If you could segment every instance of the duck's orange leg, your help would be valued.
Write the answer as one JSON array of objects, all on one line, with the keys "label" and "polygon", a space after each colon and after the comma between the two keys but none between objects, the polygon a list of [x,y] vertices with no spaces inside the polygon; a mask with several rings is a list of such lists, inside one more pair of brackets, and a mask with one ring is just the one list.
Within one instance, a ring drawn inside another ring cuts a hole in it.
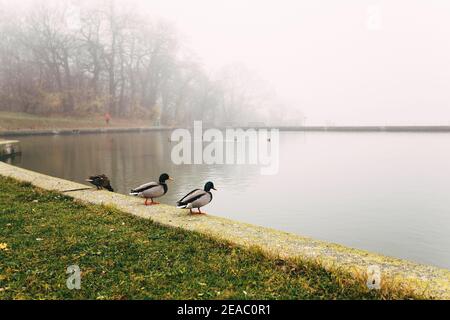
[{"label": "duck's orange leg", "polygon": [[191,208],[190,210],[190,214],[195,215],[202,215],[206,213],[201,212],[200,208],[198,208],[198,212],[193,212]]},{"label": "duck's orange leg", "polygon": [[151,204],[149,205],[158,205],[161,203],[153,201],[152,197],[151,199]]},{"label": "duck's orange leg", "polygon": [[150,199],[151,201],[152,202],[148,203],[148,199],[146,197],[145,204],[147,206],[157,205],[161,203],[155,202],[152,200],[154,199]]}]

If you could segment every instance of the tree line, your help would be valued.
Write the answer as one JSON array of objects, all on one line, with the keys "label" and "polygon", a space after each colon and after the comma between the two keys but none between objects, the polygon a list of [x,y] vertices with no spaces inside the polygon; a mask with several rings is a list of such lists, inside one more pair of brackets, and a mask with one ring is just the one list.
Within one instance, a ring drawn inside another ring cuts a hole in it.
[{"label": "tree line", "polygon": [[174,27],[166,21],[153,19],[113,0],[95,1],[53,1],[36,1],[25,10],[18,12],[8,8],[0,8],[0,110],[15,111],[46,115],[56,114],[73,115],[88,115],[108,112],[114,117],[135,117],[152,119],[166,125],[176,125],[190,123],[194,120],[202,120],[208,123],[238,123],[250,119],[255,122],[281,118],[284,106],[268,86],[254,74],[241,65],[229,65],[211,76],[180,40]]}]

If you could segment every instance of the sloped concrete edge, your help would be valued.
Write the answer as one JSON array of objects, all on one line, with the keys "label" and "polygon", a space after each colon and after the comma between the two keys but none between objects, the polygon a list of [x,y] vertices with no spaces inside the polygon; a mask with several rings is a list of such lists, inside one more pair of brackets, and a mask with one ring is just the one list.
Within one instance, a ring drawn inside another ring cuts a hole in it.
[{"label": "sloped concrete edge", "polygon": [[0,140],[0,158],[8,157],[21,152],[20,143],[19,141],[13,140]]},{"label": "sloped concrete edge", "polygon": [[43,189],[62,192],[86,203],[108,205],[114,206],[118,209],[136,216],[150,219],[157,223],[200,233],[245,247],[257,247],[269,255],[286,259],[304,259],[318,262],[328,269],[342,269],[358,276],[365,275],[369,266],[378,265],[382,273],[382,278],[388,278],[406,285],[419,294],[426,294],[437,299],[450,299],[450,271],[432,266],[418,264],[410,261],[389,257],[297,235],[213,216],[191,216],[184,210],[180,210],[168,205],[162,205],[150,207],[144,206],[142,200],[128,196],[104,191],[87,190],[67,192],[65,191],[87,187],[84,185],[53,177],[16,167],[0,162],[0,175],[10,177],[20,181],[28,182]]}]

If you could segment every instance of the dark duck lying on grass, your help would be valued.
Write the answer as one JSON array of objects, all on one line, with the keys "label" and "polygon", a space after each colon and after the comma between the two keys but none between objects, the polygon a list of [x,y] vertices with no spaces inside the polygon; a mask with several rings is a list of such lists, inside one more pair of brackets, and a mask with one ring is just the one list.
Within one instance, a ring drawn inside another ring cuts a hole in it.
[{"label": "dark duck lying on grass", "polygon": [[[159,182],[153,182],[147,183],[136,188],[131,191],[130,195],[137,196],[145,198],[145,205],[152,205],[159,204],[158,202],[154,202],[153,199],[161,197],[167,193],[168,189],[166,182],[168,180],[174,180],[167,174],[165,173],[160,176]],[[150,199],[151,203],[148,203],[148,199]]]},{"label": "dark duck lying on grass", "polygon": [[99,190],[105,189],[110,191],[113,192],[114,192],[113,188],[111,186],[109,178],[106,175],[102,174],[100,175],[98,175],[89,177],[89,179],[86,179],[86,181],[91,183],[92,184]]},{"label": "dark duck lying on grass", "polygon": [[192,210],[193,208],[197,208],[199,214],[202,214],[200,208],[208,204],[212,201],[213,197],[211,191],[212,190],[216,190],[212,182],[207,182],[203,190],[199,189],[196,189],[192,191],[180,200],[177,203],[177,207],[184,209],[189,209],[191,214],[193,213]]}]

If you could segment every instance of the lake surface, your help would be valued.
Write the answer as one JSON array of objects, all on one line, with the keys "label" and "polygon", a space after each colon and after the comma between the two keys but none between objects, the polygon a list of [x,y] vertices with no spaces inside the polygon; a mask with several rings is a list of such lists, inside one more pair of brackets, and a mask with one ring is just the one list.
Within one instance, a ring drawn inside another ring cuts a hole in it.
[{"label": "lake surface", "polygon": [[174,143],[169,142],[170,132],[148,132],[60,136],[36,136],[20,137],[23,155],[9,160],[12,164],[43,173],[83,183],[90,174],[106,173],[111,178],[113,186],[118,192],[128,193],[131,188],[143,183],[156,180],[165,171],[177,180],[169,184],[169,193],[159,201],[172,205],[187,192],[195,188],[202,188],[206,181],[212,180],[219,191],[214,193],[214,201],[204,210],[211,214],[291,232],[298,234],[427,264],[450,268],[450,133],[384,133],[280,132],[280,159],[279,174],[272,176],[262,176],[258,166],[244,165],[176,165],[171,162],[170,155]]}]

